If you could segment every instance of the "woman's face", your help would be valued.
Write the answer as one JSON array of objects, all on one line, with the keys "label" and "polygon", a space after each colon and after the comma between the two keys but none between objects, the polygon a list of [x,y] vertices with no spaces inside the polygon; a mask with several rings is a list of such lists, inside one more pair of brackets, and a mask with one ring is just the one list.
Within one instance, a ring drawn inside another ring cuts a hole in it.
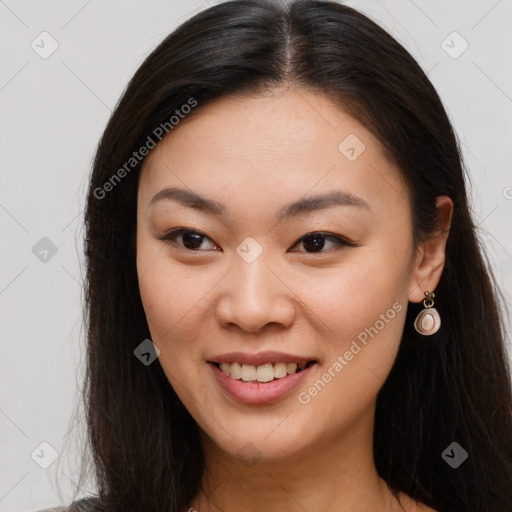
[{"label": "woman's face", "polygon": [[[414,255],[409,198],[397,170],[387,161],[376,138],[321,94],[288,90],[255,98],[239,96],[221,99],[196,111],[180,122],[147,157],[139,184],[137,228],[137,264],[140,292],[153,341],[160,350],[159,361],[173,388],[209,439],[225,453],[245,458],[281,458],[330,445],[339,434],[371,425],[375,398],[393,364],[401,339],[408,299],[419,303],[427,286],[418,286],[419,259]],[[167,241],[160,239],[176,228],[185,228]],[[294,373],[294,363],[311,363],[302,371]]]}]

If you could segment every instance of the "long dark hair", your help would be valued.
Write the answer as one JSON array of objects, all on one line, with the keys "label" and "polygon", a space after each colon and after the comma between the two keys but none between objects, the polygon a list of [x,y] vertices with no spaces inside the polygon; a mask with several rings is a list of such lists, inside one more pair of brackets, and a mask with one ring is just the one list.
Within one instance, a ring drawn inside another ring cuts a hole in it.
[{"label": "long dark hair", "polygon": [[[374,436],[374,454],[377,471],[396,495],[401,491],[441,512],[483,511],[494,512],[512,510],[512,399],[510,372],[505,350],[502,297],[469,211],[463,161],[459,144],[437,92],[413,57],[381,27],[354,9],[331,1],[299,0],[284,4],[263,0],[244,0],[221,3],[198,13],[177,28],[147,57],[127,86],[110,119],[96,151],[85,211],[85,316],[87,343],[86,378],[83,389],[88,437],[98,489],[97,505],[106,512],[183,511],[189,506],[200,487],[204,463],[198,427],[173,390],[158,361],[146,366],[133,355],[137,346],[150,335],[139,292],[136,265],[136,223],[137,191],[142,161],[129,160],[164,125],[170,133],[169,119],[195,101],[197,110],[215,99],[240,92],[259,94],[285,83],[326,94],[379,138],[389,158],[401,172],[410,193],[414,240],[417,245],[436,228],[435,197],[446,194],[453,200],[454,208],[444,268],[436,294],[436,306],[442,319],[442,330],[425,340],[412,326],[421,304],[409,304],[405,328],[396,362],[378,395]],[[454,441],[469,454],[464,463],[454,470],[440,455]]]}]

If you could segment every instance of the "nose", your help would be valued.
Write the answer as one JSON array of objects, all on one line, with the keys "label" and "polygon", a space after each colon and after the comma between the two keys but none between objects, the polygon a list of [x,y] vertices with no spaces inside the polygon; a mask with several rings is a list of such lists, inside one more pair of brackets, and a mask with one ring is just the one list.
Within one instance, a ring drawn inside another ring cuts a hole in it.
[{"label": "nose", "polygon": [[295,314],[294,295],[289,285],[267,261],[261,257],[251,263],[247,263],[241,258],[234,263],[234,267],[221,282],[221,295],[217,305],[216,312],[217,319],[222,327],[230,329],[237,327],[247,332],[258,332],[264,329],[268,324],[276,324],[283,328],[289,327],[293,322]]}]

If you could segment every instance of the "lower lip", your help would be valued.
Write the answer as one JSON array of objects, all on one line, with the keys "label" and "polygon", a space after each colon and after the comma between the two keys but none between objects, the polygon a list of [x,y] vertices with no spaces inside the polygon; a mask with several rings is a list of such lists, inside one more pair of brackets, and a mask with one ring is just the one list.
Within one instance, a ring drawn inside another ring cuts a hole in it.
[{"label": "lower lip", "polygon": [[242,380],[234,379],[227,375],[213,363],[208,363],[211,368],[218,383],[231,397],[237,401],[248,404],[270,404],[278,401],[290,394],[292,390],[300,385],[309,374],[317,365],[316,363],[304,369],[298,373],[289,374],[285,377],[265,383],[255,382],[247,382]]}]

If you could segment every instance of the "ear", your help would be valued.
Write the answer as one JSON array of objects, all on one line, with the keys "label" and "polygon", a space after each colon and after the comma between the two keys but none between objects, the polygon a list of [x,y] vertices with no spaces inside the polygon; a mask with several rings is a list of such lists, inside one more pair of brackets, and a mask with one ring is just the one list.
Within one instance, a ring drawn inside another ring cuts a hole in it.
[{"label": "ear", "polygon": [[438,284],[444,267],[445,259],[445,250],[450,228],[453,209],[453,201],[447,196],[437,196],[436,203],[437,227],[433,234],[428,237],[425,241],[418,246],[412,270],[408,297],[410,302],[420,302],[425,298],[424,291],[434,291]]}]

